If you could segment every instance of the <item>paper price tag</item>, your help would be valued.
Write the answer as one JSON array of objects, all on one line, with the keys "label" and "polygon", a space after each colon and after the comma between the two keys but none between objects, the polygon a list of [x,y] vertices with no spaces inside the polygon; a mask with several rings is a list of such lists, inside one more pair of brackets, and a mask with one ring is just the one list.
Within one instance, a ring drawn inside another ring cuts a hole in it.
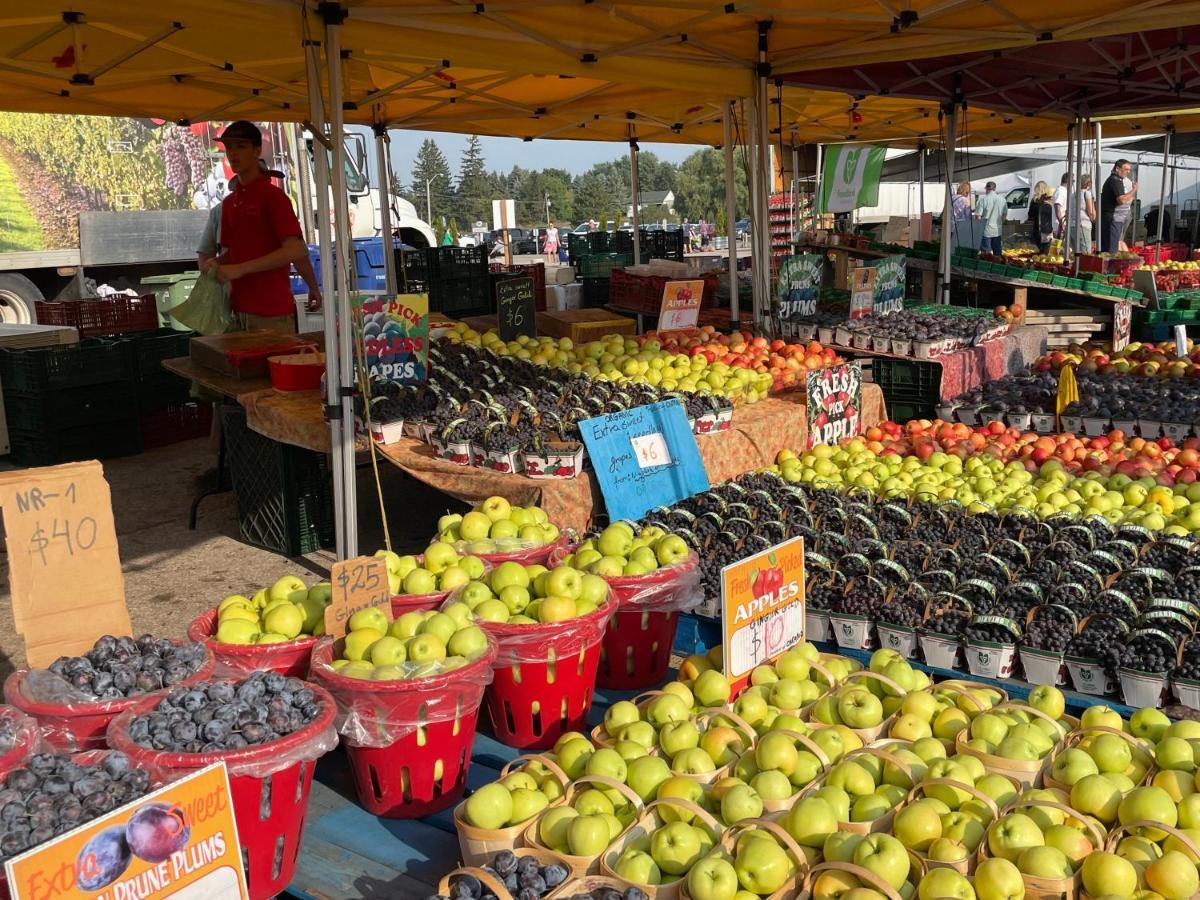
[{"label": "paper price tag", "polygon": [[732,686],[742,682],[757,665],[767,664],[805,639],[805,562],[803,537],[789,540],[724,568],[721,574],[721,597],[724,673]]},{"label": "paper price tag", "polygon": [[1187,356],[1187,336],[1186,325],[1182,324],[1174,325],[1174,334],[1176,349],[1176,355],[1181,358]]},{"label": "paper price tag", "polygon": [[350,618],[358,612],[371,608],[378,609],[390,620],[391,616],[390,592],[386,565],[383,558],[363,556],[335,563],[331,569],[331,601],[325,612],[326,633],[335,638],[343,637],[347,632]]},{"label": "paper price tag", "polygon": [[669,450],[664,436],[659,432],[632,438],[631,442],[640,468],[644,469],[661,465],[669,465],[671,461]]},{"label": "paper price tag", "polygon": [[355,308],[358,336],[361,341],[361,352],[365,358],[358,361],[365,364],[370,378],[375,381],[392,382],[407,384],[425,381],[428,373],[429,327],[429,302],[427,294],[404,294],[394,297],[362,297]]},{"label": "paper price tag", "polygon": [[0,476],[0,496],[7,542],[14,620],[18,631],[24,638],[29,664],[45,667],[60,655],[73,655],[87,651],[102,633],[131,634],[109,491],[100,463],[92,461],[52,467],[20,470]]},{"label": "paper price tag", "polygon": [[704,290],[704,283],[701,279],[691,281],[670,281],[665,284],[657,329],[659,333],[694,329],[696,327]]}]

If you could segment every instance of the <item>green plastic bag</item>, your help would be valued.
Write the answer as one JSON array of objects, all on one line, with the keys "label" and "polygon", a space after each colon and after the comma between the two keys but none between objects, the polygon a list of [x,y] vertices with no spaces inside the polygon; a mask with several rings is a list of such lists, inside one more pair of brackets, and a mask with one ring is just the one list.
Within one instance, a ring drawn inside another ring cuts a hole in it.
[{"label": "green plastic bag", "polygon": [[234,320],[224,286],[211,274],[203,273],[195,283],[187,299],[182,303],[171,310],[171,317],[203,336],[222,335],[229,330]]}]

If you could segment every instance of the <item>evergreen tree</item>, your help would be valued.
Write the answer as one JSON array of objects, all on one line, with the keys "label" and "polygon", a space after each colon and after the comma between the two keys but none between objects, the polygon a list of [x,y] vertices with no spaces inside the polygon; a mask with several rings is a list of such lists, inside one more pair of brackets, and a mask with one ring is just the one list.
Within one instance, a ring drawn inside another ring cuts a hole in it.
[{"label": "evergreen tree", "polygon": [[461,155],[457,189],[456,215],[468,229],[478,220],[490,225],[492,199],[500,199],[494,192],[494,185],[486,170],[482,148],[478,136],[471,135]]},{"label": "evergreen tree", "polygon": [[422,217],[426,214],[427,190],[427,181],[430,212],[433,219],[438,221],[452,214],[455,197],[451,177],[451,172],[445,157],[433,139],[427,138],[422,143],[413,166],[412,181],[409,198]]}]

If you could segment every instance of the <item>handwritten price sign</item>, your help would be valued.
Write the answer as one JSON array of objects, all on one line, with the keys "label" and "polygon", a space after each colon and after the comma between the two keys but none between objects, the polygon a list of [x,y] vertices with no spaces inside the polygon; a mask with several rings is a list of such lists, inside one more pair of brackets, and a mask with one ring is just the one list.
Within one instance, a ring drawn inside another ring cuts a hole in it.
[{"label": "handwritten price sign", "polygon": [[670,281],[665,284],[657,329],[659,333],[694,329],[697,325],[700,308],[703,296],[704,283],[701,279],[689,281]]},{"label": "handwritten price sign", "polygon": [[721,574],[721,596],[724,672],[731,684],[736,685],[747,677],[756,666],[768,663],[804,640],[805,618],[805,575],[803,538],[794,538],[724,568]]},{"label": "handwritten price sign", "polygon": [[372,608],[380,609],[390,620],[391,616],[390,593],[386,565],[383,557],[362,557],[335,563],[331,570],[331,602],[325,613],[326,633],[334,638],[345,636],[350,618],[360,611]]},{"label": "handwritten price sign", "polygon": [[504,278],[497,283],[497,306],[498,328],[501,339],[506,342],[512,341],[522,334],[532,337],[536,336],[536,325],[535,320],[536,308],[533,281],[530,277]]}]

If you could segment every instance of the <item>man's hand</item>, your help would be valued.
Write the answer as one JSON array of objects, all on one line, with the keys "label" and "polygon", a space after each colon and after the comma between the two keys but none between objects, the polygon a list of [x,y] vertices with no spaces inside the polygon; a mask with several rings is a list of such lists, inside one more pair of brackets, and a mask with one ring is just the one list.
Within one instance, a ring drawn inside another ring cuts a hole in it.
[{"label": "man's hand", "polygon": [[321,310],[323,302],[323,298],[319,288],[314,287],[310,289],[307,299],[305,308],[309,312],[316,312]]},{"label": "man's hand", "polygon": [[213,273],[220,283],[226,284],[241,277],[244,273],[242,266],[237,264],[228,264],[226,265],[218,265]]},{"label": "man's hand", "polygon": [[1133,180],[1130,194],[1136,194],[1138,190],[1138,182]]}]

